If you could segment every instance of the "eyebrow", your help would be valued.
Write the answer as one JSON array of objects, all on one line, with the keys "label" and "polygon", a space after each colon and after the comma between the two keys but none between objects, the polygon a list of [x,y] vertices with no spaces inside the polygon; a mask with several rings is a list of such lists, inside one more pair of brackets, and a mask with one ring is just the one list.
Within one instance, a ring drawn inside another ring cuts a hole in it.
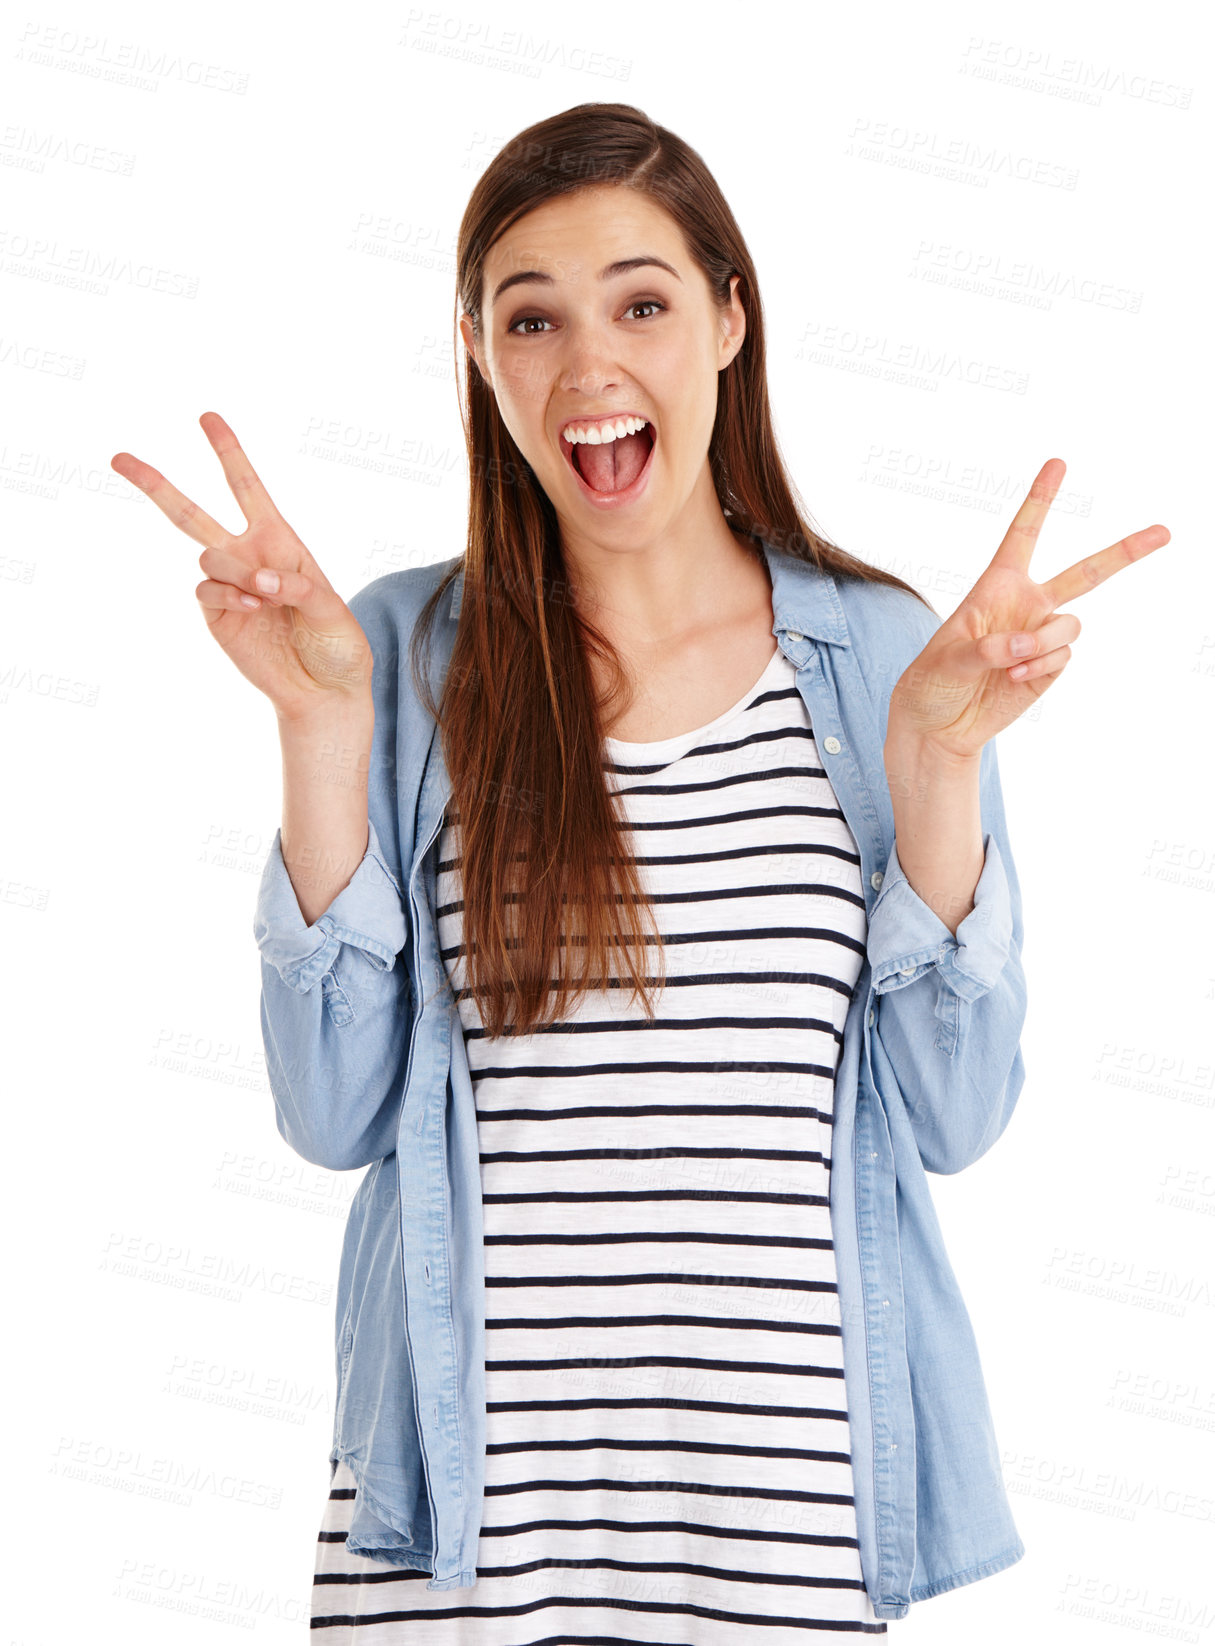
[{"label": "eyebrow", "polygon": [[[654,266],[663,269],[682,282],[678,273],[670,264],[658,257],[647,254],[619,260],[608,265],[599,272],[598,279],[604,281],[641,267]],[[550,285],[554,283],[553,276],[537,270],[522,270],[508,276],[498,284],[491,297],[491,304],[495,303],[507,290],[516,285],[526,283],[541,283]]]}]

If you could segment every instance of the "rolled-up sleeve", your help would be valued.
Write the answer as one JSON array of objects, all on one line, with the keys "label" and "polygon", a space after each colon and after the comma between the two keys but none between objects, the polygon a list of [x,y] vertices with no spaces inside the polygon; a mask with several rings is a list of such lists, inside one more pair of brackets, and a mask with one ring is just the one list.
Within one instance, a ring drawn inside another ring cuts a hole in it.
[{"label": "rolled-up sleeve", "polygon": [[277,830],[262,874],[255,916],[254,935],[263,958],[275,968],[284,983],[298,993],[307,993],[332,968],[343,942],[361,950],[371,964],[386,972],[391,969],[407,938],[403,890],[386,862],[373,821],[368,819],[368,846],[350,881],[312,925],[306,925],[281,852],[281,829]]},{"label": "rolled-up sleeve", "polygon": [[875,990],[882,994],[908,985],[934,965],[945,986],[966,1001],[973,1001],[996,983],[1009,957],[1013,928],[1011,890],[996,837],[989,833],[984,838],[984,861],[974,894],[974,906],[953,933],[913,889],[899,863],[896,840],[871,917],[868,950]]},{"label": "rolled-up sleeve", "polygon": [[1001,1134],[1011,1115],[1026,1076],[1019,1042],[1028,1004],[1021,950],[1023,933],[1020,889],[1008,838],[994,738],[984,748],[979,774],[984,858],[971,909],[954,933],[914,891],[899,864],[896,842],[870,915],[867,943],[874,999],[869,1032],[872,1066],[883,1100],[905,1107],[926,1170],[952,1174],[979,1158]]},{"label": "rolled-up sleeve", "polygon": [[304,1160],[335,1170],[355,1169],[394,1152],[413,1017],[411,936],[402,856],[407,863],[411,844],[401,840],[395,777],[399,646],[393,598],[386,598],[382,578],[358,593],[348,603],[372,646],[375,719],[370,762],[367,847],[348,883],[310,925],[304,919],[282,855],[281,829],[277,830],[261,875],[253,926],[261,970],[260,1021],[279,1134]]}]

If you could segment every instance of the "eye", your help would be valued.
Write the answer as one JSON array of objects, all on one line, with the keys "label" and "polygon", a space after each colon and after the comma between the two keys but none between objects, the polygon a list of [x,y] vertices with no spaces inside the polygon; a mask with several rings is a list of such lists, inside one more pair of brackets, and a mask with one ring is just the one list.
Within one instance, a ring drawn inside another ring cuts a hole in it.
[{"label": "eye", "polygon": [[[517,318],[507,326],[507,334],[522,335],[542,335],[542,332],[521,329],[535,325],[541,327],[551,327],[551,323],[544,317],[534,314],[529,314]],[[634,310],[641,308],[664,312],[667,306],[659,300],[636,300],[629,304],[624,312],[626,316],[631,315]],[[655,316],[642,316],[644,320]]]},{"label": "eye", "polygon": [[[507,329],[509,333],[516,333],[519,327],[528,325],[534,321],[543,325],[550,324],[541,316],[531,315],[521,317],[510,324]],[[520,335],[537,335],[534,333],[520,333]]]}]

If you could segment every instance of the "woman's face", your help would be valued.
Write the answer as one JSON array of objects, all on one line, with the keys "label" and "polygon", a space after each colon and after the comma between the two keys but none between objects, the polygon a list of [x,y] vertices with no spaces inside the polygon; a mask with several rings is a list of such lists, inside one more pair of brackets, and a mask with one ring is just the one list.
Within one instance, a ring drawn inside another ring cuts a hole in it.
[{"label": "woman's face", "polygon": [[[598,186],[547,201],[521,218],[495,242],[486,260],[483,288],[483,335],[478,345],[468,316],[461,317],[462,336],[495,395],[500,415],[553,505],[566,541],[637,547],[662,539],[686,510],[717,505],[706,458],[717,406],[717,376],[741,347],[746,322],[733,275],[729,308],[718,309],[703,271],[689,255],[676,222],[648,197],[624,186]],[[562,434],[567,427],[600,427],[620,416],[644,420],[647,428],[615,440],[571,444]],[[638,266],[612,270],[614,264],[639,261]]]}]

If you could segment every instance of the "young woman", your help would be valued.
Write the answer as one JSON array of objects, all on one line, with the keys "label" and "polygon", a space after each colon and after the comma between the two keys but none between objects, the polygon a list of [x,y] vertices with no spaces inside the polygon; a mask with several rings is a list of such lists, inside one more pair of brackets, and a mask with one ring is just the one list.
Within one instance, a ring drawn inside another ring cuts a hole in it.
[{"label": "young woman", "polygon": [[809,528],[771,427],[757,274],[732,214],[699,155],[634,107],[590,103],[530,127],[496,157],[475,187],[460,228],[458,286],[471,497],[465,553],[377,579],[345,604],[270,500],[227,424],[213,412],[200,419],[249,524],[234,537],[129,453],[112,461],[203,549],[197,595],[216,640],[277,709],[285,803],[257,901],[264,1040],[280,1135],[306,1159],[334,1169],[368,1168],[353,1199],[339,1270],[332,1484],[318,1545],[312,1626],[363,1645],[548,1642],[779,1642],[883,1631],[915,1601],[1002,1570],[1025,1553],[1008,1509],[975,1341],[936,1223],[925,1173],[962,1170],[1002,1134],[1022,1087],[1022,920],[992,740],[1060,677],[1081,623],[1059,608],[1170,538],[1154,525],[1040,583],[1029,563],[1065,465],[1046,462],[987,568],[947,621],[898,578],[854,558]]}]

